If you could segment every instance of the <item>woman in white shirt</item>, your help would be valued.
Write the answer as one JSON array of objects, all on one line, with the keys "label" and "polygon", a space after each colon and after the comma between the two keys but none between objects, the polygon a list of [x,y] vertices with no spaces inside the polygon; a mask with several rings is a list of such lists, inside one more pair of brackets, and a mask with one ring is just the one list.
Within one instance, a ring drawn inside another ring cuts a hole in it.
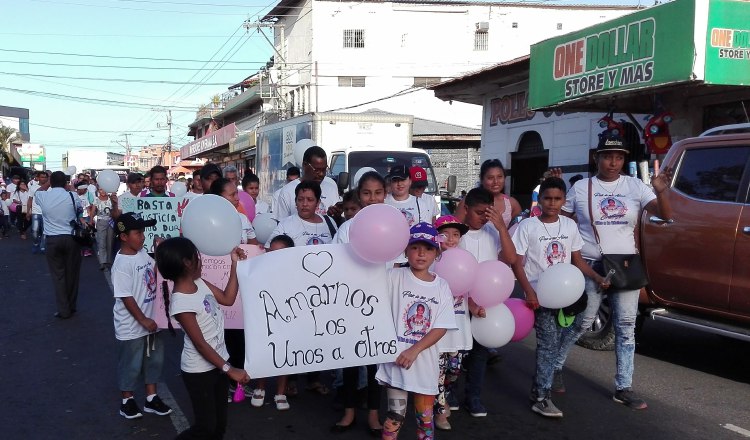
[{"label": "woman in white shirt", "polygon": [[113,242],[113,229],[110,225],[112,210],[117,208],[117,197],[114,193],[111,197],[101,188],[97,190],[97,196],[89,207],[89,217],[94,219],[96,228],[97,255],[101,271],[111,268],[112,262],[111,258]]},{"label": "woman in white shirt", "polygon": [[246,215],[241,210],[241,205],[239,201],[237,188],[235,184],[226,178],[219,178],[212,182],[209,193],[223,197],[231,203],[236,209],[242,224],[241,243],[246,244],[259,244],[253,227]]},{"label": "woman in white shirt", "polygon": [[25,181],[20,181],[12,195],[12,200],[20,204],[16,211],[16,225],[19,231],[21,239],[26,240],[26,231],[30,225],[29,216],[27,216],[29,195],[28,186]]},{"label": "woman in white shirt", "polygon": [[321,188],[319,183],[312,181],[302,181],[295,189],[295,202],[297,213],[282,219],[271,234],[269,240],[266,244],[266,248],[270,248],[270,240],[278,235],[285,234],[292,238],[296,246],[314,245],[331,243],[337,230],[334,222],[328,216],[324,217],[316,213],[321,199]]}]

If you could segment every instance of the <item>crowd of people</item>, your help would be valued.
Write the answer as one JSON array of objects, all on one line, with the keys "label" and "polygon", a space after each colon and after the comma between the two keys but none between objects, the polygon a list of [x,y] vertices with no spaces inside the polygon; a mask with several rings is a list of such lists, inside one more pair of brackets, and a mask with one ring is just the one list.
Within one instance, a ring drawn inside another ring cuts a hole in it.
[{"label": "crowd of people", "polygon": [[[259,178],[248,171],[240,181],[236,168],[207,163],[188,180],[186,199],[212,193],[231,201],[242,221],[241,243],[262,245],[268,252],[290,247],[348,243],[351,221],[363,207],[385,203],[401,211],[410,227],[410,240],[403,254],[387,264],[388,294],[397,327],[399,356],[394,363],[346,368],[338,372],[333,384],[344,413],[331,426],[331,433],[342,433],[354,428],[360,396],[365,398],[367,408],[366,429],[374,437],[396,439],[406,416],[408,393],[412,393],[418,439],[433,439],[435,429],[451,430],[450,413],[464,407],[474,418],[488,415],[482,400],[485,373],[494,351],[472,339],[470,321],[487,315],[470,297],[452,295],[446,281],[433,273],[434,263],[448,249],[461,247],[480,261],[499,260],[511,267],[525,296],[527,306],[535,311],[536,363],[529,395],[531,410],[545,417],[558,418],[564,414],[552,401],[553,394],[566,392],[561,372],[573,344],[594,319],[603,295],[610,293],[616,338],[616,366],[613,400],[636,410],[648,405],[632,389],[635,317],[639,291],[612,291],[599,265],[603,253],[635,253],[634,227],[643,208],[669,219],[672,211],[663,193],[669,190],[669,172],[653,178],[651,187],[621,173],[628,150],[621,139],[603,137],[596,150],[597,174],[578,180],[568,189],[559,169],[550,171],[539,185],[536,216],[521,221],[511,234],[509,229],[523,211],[517,200],[505,194],[505,170],[499,160],[487,160],[481,165],[479,186],[467,192],[452,215],[442,215],[433,195],[425,193],[427,182],[425,169],[395,164],[385,177],[372,169],[356,174],[353,189],[340,198],[336,183],[327,174],[327,158],[324,149],[311,146],[304,154],[302,166],[288,169],[286,184],[272,195],[270,204],[261,200]],[[69,319],[76,311],[81,257],[92,254],[94,249],[82,249],[75,237],[75,223],[96,228],[96,251],[101,269],[111,271],[115,297],[114,316],[122,416],[129,419],[143,416],[134,396],[135,389],[144,384],[146,395],[143,411],[165,416],[173,411],[159,397],[156,390],[163,364],[163,342],[154,320],[154,299],[157,291],[155,271],[174,283],[170,293],[165,282],[162,288],[168,316],[176,318],[185,333],[181,364],[182,375],[194,412],[193,425],[178,438],[221,438],[226,430],[228,404],[239,391],[249,397],[252,408],[265,405],[268,380],[251,380],[244,368],[244,331],[225,330],[220,305],[232,305],[237,297],[236,262],[245,256],[239,248],[233,251],[229,281],[223,290],[201,279],[200,253],[188,239],[177,237],[159,243],[153,256],[144,251],[144,231],[155,222],[121,210],[123,198],[175,196],[169,191],[167,170],[157,165],[145,176],[131,172],[121,194],[107,194],[104,190],[88,191],[96,181],[80,174],[72,180],[61,172],[37,172],[33,184],[14,177],[3,193],[3,235],[7,234],[7,221],[14,222],[23,239],[30,225],[34,238],[33,251],[46,253],[55,289],[59,319]],[[586,275],[585,308],[572,322],[560,323],[558,311],[540,307],[535,290],[541,272],[557,263],[572,263]],[[298,393],[298,381],[305,380],[306,389],[326,396],[330,390],[318,371],[303,376],[275,377],[273,403],[278,410],[290,410],[290,399]],[[260,243],[239,199],[238,191],[244,191],[255,200],[256,213],[269,213],[279,222],[265,243]],[[425,301],[407,302],[404,291],[410,291]],[[385,418],[380,415],[383,388],[387,403]],[[456,387],[463,373],[464,389]]]}]

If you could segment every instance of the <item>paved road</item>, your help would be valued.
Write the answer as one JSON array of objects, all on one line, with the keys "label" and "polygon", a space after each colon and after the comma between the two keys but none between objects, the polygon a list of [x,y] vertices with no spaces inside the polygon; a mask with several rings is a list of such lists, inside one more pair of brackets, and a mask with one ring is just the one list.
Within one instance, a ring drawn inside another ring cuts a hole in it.
[{"label": "paved road", "polygon": [[[527,398],[533,366],[534,338],[502,348],[503,361],[489,369],[484,400],[491,416],[475,420],[462,411],[450,418],[455,431],[437,434],[441,439],[681,439],[744,439],[750,436],[750,345],[648,321],[640,338],[636,362],[636,387],[649,403],[647,411],[633,411],[610,401],[615,358],[611,352],[594,352],[575,347],[565,376],[568,393],[554,400],[565,413],[564,420],[546,420],[529,411]],[[178,410],[170,418],[146,414],[142,420],[128,421],[120,417],[115,374],[115,346],[111,314],[112,300],[108,285],[93,256],[84,260],[78,314],[65,322],[54,318],[53,294],[44,256],[30,255],[30,243],[13,238],[0,241],[2,283],[0,293],[6,317],[0,321],[0,382],[2,438],[15,439],[169,439],[186,426],[192,410],[179,374],[179,355],[183,339],[168,337],[167,358],[160,394]],[[231,405],[228,439],[328,439],[328,427],[338,419],[331,396],[322,397],[306,392],[291,400],[292,410],[279,414],[271,403],[257,410],[246,403]],[[344,439],[367,438],[362,422],[358,428],[337,437]],[[402,431],[401,439],[414,438],[412,421]]]}]

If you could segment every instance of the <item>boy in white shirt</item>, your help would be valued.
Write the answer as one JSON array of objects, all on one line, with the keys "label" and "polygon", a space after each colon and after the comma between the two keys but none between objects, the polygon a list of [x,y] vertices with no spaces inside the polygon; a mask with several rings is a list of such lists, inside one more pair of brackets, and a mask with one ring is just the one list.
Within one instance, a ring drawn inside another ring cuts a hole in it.
[{"label": "boy in white shirt", "polygon": [[390,205],[400,210],[406,218],[409,228],[421,222],[433,223],[434,219],[433,207],[434,203],[431,204],[425,203],[425,201],[410,194],[411,182],[409,171],[405,165],[395,165],[390,171],[386,179],[391,181],[390,186],[391,193],[385,198],[385,203]]},{"label": "boy in white shirt", "polygon": [[425,192],[429,185],[427,177],[427,172],[424,168],[417,166],[413,166],[409,168],[411,184],[409,193],[418,198],[421,204],[431,210],[433,221],[441,214],[440,208],[434,196]]},{"label": "boy in white shirt", "polygon": [[531,396],[534,400],[531,410],[543,416],[553,418],[560,418],[564,415],[551,400],[551,391],[554,376],[560,373],[553,368],[559,350],[562,327],[558,326],[558,310],[540,307],[535,290],[538,279],[542,272],[555,264],[571,262],[587,276],[593,279],[603,287],[608,287],[603,278],[585,263],[581,254],[583,243],[576,222],[558,214],[565,203],[565,183],[561,178],[549,177],[540,184],[538,202],[542,214],[520,222],[518,228],[513,237],[513,242],[519,257],[513,265],[513,270],[526,295],[527,306],[535,311],[535,326],[537,340],[536,357],[536,368]]},{"label": "boy in white shirt", "polygon": [[144,220],[132,213],[125,213],[118,217],[115,227],[121,246],[111,269],[111,273],[114,290],[115,304],[113,309],[115,333],[118,343],[118,380],[122,401],[119,414],[128,419],[141,418],[142,414],[133,397],[138,380],[142,375],[145,383],[146,399],[144,411],[162,416],[170,414],[173,410],[161,401],[156,392],[156,384],[160,381],[164,359],[164,346],[154,320],[154,303],[157,293],[157,285],[154,261],[143,248],[145,239],[144,228],[155,226],[156,220]]}]

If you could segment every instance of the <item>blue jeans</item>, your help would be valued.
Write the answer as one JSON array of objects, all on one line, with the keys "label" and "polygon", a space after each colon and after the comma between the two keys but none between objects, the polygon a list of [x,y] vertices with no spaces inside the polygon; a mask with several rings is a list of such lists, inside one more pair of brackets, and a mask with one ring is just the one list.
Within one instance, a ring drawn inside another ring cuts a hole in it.
[{"label": "blue jeans", "polygon": [[490,355],[489,350],[474,340],[473,346],[464,362],[466,367],[467,373],[465,385],[465,399],[469,401],[480,398],[482,388],[487,366],[487,361]]},{"label": "blue jeans", "polygon": [[[631,387],[634,368],[635,338],[635,325],[638,309],[639,289],[630,291],[620,291],[608,295],[611,309],[611,318],[615,332],[615,349],[617,370],[615,377],[616,390],[620,390]],[[592,279],[586,278],[586,286],[585,290],[588,296],[588,304],[586,310],[577,316],[573,325],[563,330],[561,336],[560,348],[555,363],[555,370],[562,370],[569,351],[586,329],[590,328],[596,316],[603,297],[596,284]]]},{"label": "blue jeans", "polygon": [[560,348],[562,329],[557,323],[557,319],[558,309],[539,308],[535,312],[535,319],[534,326],[536,333],[537,344],[536,351],[536,369],[534,379],[534,385],[539,397],[549,397],[555,369],[555,361]]},{"label": "blue jeans", "polygon": [[43,225],[43,218],[41,214],[32,214],[31,226],[33,241],[33,250],[37,251],[45,252],[46,248],[46,240],[44,236]]}]

